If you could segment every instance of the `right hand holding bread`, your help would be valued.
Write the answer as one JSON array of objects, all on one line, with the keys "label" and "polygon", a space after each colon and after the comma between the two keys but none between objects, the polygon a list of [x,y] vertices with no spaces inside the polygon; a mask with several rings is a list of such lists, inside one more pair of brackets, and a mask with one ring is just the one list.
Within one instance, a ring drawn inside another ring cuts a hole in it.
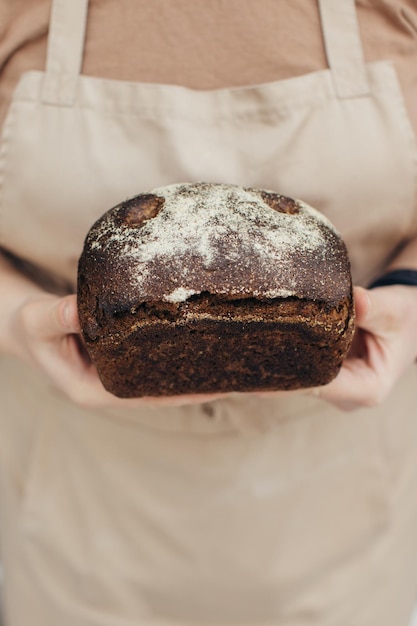
[{"label": "right hand holding bread", "polygon": [[[148,404],[168,406],[178,406],[186,404],[207,402],[207,398],[202,396],[179,396],[168,398],[119,399],[105,390],[83,347],[81,339],[76,300],[76,295],[71,295],[63,298],[47,293],[22,274],[0,252],[0,355],[15,357],[29,364],[45,375],[53,385],[78,405],[91,408],[108,407],[134,407]],[[216,399],[210,395],[209,400]]]},{"label": "right hand holding bread", "polygon": [[77,311],[76,296],[72,295],[61,298],[40,292],[25,299],[13,316],[10,325],[10,332],[7,351],[36,367],[47,375],[51,382],[75,403],[86,408],[115,407],[132,407],[150,404],[166,406],[179,406],[192,403],[202,403],[218,396],[178,396],[170,398],[119,399],[104,389],[96,371],[82,345]]}]

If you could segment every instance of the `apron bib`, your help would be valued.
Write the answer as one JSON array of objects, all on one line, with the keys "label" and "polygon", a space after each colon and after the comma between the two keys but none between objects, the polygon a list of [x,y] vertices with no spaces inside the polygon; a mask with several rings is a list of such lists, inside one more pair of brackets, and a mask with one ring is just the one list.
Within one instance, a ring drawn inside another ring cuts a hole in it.
[{"label": "apron bib", "polygon": [[[6,573],[5,602],[10,626],[197,626],[201,625],[300,626],[405,626],[417,582],[417,502],[409,495],[417,489],[414,371],[406,373],[384,407],[346,415],[312,398],[255,399],[237,395],[207,405],[130,411],[88,411],[75,407],[39,375],[11,359],[0,360],[2,407],[0,430],[2,556]],[[267,188],[300,198],[321,210],[336,224],[348,245],[355,283],[365,283],[380,272],[399,244],[416,230],[416,145],[391,62],[364,63],[353,0],[319,0],[329,69],[276,83],[243,88],[202,92],[171,85],[135,84],[80,75],[88,0],[53,0],[46,72],[25,72],[16,88],[3,130],[0,157],[1,243],[13,252],[74,285],[77,262],[87,230],[104,211],[126,198],[160,185],[185,181],[212,181]]]}]

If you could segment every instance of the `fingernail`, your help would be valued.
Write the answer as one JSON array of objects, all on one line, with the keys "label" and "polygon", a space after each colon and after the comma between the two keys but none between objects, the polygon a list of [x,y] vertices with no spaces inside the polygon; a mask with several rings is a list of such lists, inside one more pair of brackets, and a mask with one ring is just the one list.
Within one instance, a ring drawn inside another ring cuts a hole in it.
[{"label": "fingernail", "polygon": [[368,293],[366,293],[366,314],[364,315],[368,316],[370,314],[372,305],[371,299]]},{"label": "fingernail", "polygon": [[70,316],[70,309],[68,303],[65,303],[62,309],[62,318],[64,325],[64,326],[68,327],[69,326]]}]

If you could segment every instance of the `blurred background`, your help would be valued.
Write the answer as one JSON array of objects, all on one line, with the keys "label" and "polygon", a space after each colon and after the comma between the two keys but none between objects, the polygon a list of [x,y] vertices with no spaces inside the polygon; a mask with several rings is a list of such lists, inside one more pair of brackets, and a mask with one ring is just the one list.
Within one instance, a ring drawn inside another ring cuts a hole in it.
[{"label": "blurred background", "polygon": [[[417,602],[416,604],[416,608],[412,617],[412,619],[409,625],[410,626],[417,626]],[[1,616],[1,595],[0,598],[0,626],[9,626],[5,624]],[[1,585],[3,578],[3,571],[0,563],[0,588],[1,590]]]}]

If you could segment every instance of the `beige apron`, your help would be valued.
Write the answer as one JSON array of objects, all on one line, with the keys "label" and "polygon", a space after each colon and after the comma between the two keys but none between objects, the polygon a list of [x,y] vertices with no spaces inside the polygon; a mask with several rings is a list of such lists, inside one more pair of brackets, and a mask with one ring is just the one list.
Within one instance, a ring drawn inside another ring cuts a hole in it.
[{"label": "beige apron", "polygon": [[[344,414],[313,398],[258,399],[239,396],[195,407],[94,412],[74,407],[42,377],[10,359],[1,360],[0,475],[2,556],[6,573],[5,604],[9,626],[227,626],[406,626],[417,586],[417,431],[415,371],[408,371],[383,407]],[[399,243],[416,230],[416,147],[393,66],[387,61],[364,65],[353,0],[320,0],[319,6],[330,69],[276,83],[236,89],[201,92],[170,85],[135,84],[80,75],[88,0],[53,0],[46,72],[26,72],[17,86],[4,128],[1,146],[1,233],[4,246],[74,283],[76,263],[86,230],[103,211],[124,198],[168,182],[207,180],[265,187],[302,198],[324,211],[336,224],[349,244],[355,283],[364,283],[380,271]]]}]

